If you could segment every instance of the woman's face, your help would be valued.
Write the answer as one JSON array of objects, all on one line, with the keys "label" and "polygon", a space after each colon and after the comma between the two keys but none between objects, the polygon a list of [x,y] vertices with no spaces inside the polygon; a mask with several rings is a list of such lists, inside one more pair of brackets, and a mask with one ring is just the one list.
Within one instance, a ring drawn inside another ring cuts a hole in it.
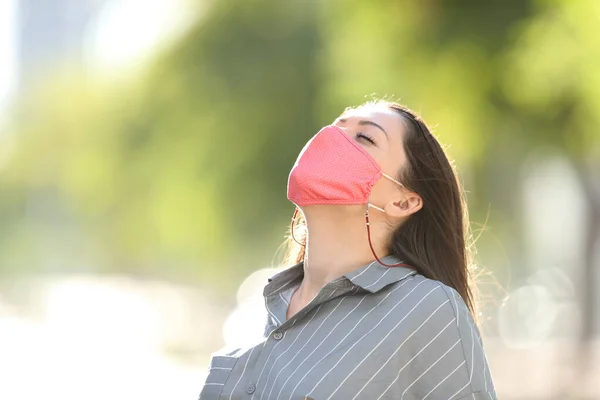
[{"label": "woman's face", "polygon": [[[407,161],[403,143],[405,131],[405,126],[401,116],[397,112],[390,110],[383,104],[367,104],[355,109],[347,110],[332,123],[339,127],[369,153],[379,165],[384,173],[396,179],[400,169]],[[370,202],[379,207],[384,207],[394,198],[398,197],[400,186],[385,178],[381,178],[373,187],[370,198]]]}]

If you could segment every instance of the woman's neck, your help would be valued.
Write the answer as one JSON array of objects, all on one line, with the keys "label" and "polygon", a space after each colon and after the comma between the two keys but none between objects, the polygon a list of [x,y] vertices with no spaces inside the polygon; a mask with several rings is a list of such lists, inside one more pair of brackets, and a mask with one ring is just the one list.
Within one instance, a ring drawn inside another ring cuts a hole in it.
[{"label": "woman's neck", "polygon": [[[307,225],[307,244],[304,262],[304,279],[298,290],[298,296],[306,302],[311,301],[327,283],[354,270],[374,260],[369,244],[364,216],[364,206],[313,206],[303,210]],[[385,237],[383,225],[379,222],[374,222],[371,215],[371,240],[379,258],[386,255],[385,245],[382,241]]]}]

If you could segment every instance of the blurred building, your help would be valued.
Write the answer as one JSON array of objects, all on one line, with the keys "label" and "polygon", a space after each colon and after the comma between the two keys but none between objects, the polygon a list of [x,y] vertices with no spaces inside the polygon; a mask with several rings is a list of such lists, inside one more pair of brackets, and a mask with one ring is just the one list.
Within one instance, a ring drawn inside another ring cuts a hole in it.
[{"label": "blurred building", "polygon": [[196,3],[184,0],[157,0],[150,2],[138,0],[10,0],[16,3],[15,50],[17,70],[14,78],[17,82],[16,91],[26,90],[40,82],[57,68],[64,67],[74,71],[91,70],[95,72],[108,73],[124,65],[137,64],[146,60],[160,49],[160,45],[184,31],[195,18]]},{"label": "blurred building", "polygon": [[16,0],[17,4],[17,17],[16,32],[17,44],[16,52],[18,69],[17,76],[19,90],[26,89],[43,79],[50,71],[64,63],[69,63],[70,67],[82,67],[84,62],[84,53],[86,33],[90,22],[102,9],[107,0]]}]

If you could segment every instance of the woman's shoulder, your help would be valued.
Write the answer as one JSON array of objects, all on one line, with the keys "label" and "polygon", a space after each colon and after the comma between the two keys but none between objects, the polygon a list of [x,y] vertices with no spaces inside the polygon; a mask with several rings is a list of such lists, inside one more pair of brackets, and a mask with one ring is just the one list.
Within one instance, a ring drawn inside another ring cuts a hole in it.
[{"label": "woman's shoulder", "polygon": [[[406,357],[410,357],[411,369],[419,376],[428,371],[426,386],[437,387],[444,382],[447,386],[451,383],[463,388],[455,394],[459,396],[480,392],[488,398],[496,398],[479,329],[469,309],[458,292],[453,288],[441,282],[417,274],[403,281],[390,285],[389,291],[393,291],[394,301],[405,301],[405,307],[400,314],[391,317],[401,322],[392,338],[386,350],[398,352],[396,361],[401,369],[407,365]],[[397,350],[404,347],[404,352]],[[444,380],[451,375],[452,379]]]},{"label": "woman's shoulder", "polygon": [[[453,288],[437,280],[427,278],[419,274],[415,274],[404,280],[395,283],[391,285],[386,290],[390,296],[391,301],[400,301],[406,303],[406,306],[412,309],[412,314],[427,317],[429,318],[428,322],[443,322],[453,318],[460,322],[464,320],[474,327],[474,322],[473,317],[465,302],[459,293]],[[411,318],[418,324],[421,318]]]}]

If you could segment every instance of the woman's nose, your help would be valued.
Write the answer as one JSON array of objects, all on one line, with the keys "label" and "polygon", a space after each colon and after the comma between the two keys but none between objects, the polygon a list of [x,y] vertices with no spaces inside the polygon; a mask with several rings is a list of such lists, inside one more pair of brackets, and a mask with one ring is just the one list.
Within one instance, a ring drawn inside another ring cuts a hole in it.
[{"label": "woman's nose", "polygon": [[338,123],[334,123],[334,126],[338,127],[339,129],[345,133],[345,134],[350,136],[351,134],[350,130],[349,130],[348,126],[342,126],[342,125]]}]

